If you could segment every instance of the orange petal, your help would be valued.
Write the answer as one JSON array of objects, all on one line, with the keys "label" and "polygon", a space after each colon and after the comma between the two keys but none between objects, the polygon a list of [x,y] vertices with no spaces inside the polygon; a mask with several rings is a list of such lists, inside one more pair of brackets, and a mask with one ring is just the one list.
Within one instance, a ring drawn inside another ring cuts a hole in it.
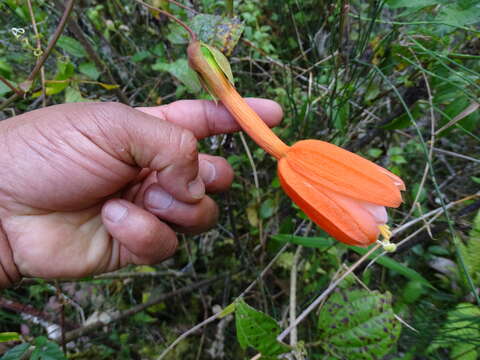
[{"label": "orange petal", "polygon": [[354,200],[327,190],[323,189],[297,173],[291,168],[287,159],[284,158],[279,161],[278,172],[279,177],[282,187],[289,197],[319,226],[333,237],[340,241],[351,245],[366,246],[376,241],[379,233],[377,223],[367,210],[362,207],[360,203]]},{"label": "orange petal", "polygon": [[335,145],[319,140],[304,140],[296,143],[289,148],[285,157],[291,169],[318,186],[352,198],[390,207],[398,207],[402,201],[400,190],[405,187],[398,177],[370,161]]}]

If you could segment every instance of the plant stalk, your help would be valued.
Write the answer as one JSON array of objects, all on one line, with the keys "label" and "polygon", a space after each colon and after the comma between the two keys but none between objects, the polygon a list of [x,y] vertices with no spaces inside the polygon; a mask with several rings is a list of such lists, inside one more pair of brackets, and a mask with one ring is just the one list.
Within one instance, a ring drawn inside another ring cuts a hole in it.
[{"label": "plant stalk", "polygon": [[220,68],[214,68],[205,58],[201,50],[201,43],[197,41],[191,43],[188,48],[188,54],[190,65],[200,76],[203,82],[207,85],[209,89],[225,106],[234,117],[246,133],[260,146],[271,155],[278,159],[282,158],[285,155],[289,148],[265,123],[245,101],[227,79],[223,72]]}]

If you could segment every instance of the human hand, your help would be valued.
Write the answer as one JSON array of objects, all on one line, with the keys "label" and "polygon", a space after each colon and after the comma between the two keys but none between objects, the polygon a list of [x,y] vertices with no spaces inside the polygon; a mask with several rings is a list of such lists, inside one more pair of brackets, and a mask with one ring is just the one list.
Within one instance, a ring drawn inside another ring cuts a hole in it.
[{"label": "human hand", "polygon": [[[226,160],[220,157],[197,153],[197,140],[211,135],[232,132],[240,128],[224,108],[207,101],[185,100],[162,106],[136,109],[117,103],[82,103],[58,105],[34,111],[0,122],[0,288],[16,282],[23,276],[50,278],[77,278],[115,270],[128,264],[150,264],[159,262],[173,254],[177,246],[177,239],[173,227],[179,232],[198,233],[206,230],[216,223],[218,209],[213,200],[204,194],[226,190],[232,182],[233,172]],[[270,126],[277,124],[282,116],[282,109],[273,101],[250,98],[249,103]]]}]

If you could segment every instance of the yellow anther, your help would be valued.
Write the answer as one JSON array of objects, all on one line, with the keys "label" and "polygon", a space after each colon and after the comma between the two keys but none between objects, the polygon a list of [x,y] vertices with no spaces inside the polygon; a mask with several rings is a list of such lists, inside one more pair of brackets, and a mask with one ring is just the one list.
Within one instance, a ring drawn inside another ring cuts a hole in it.
[{"label": "yellow anther", "polygon": [[384,240],[384,241],[389,242],[392,235],[392,233],[388,225],[384,224],[382,225],[378,225],[379,231],[380,229],[380,234],[381,234]]},{"label": "yellow anther", "polygon": [[384,251],[389,252],[395,252],[397,247],[396,245],[390,242],[390,239],[392,235],[392,233],[388,225],[384,224],[383,225],[379,225],[378,227],[383,238],[383,240],[377,240],[377,242],[383,246]]}]

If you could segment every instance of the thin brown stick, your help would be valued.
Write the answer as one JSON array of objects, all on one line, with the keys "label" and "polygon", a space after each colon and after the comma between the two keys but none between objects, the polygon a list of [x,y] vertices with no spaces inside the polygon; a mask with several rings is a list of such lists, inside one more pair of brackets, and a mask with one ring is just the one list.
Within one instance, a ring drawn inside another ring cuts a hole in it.
[{"label": "thin brown stick", "polygon": [[19,96],[23,95],[23,91],[22,90],[15,87],[12,83],[2,76],[0,74],[0,81],[1,81],[13,91]]},{"label": "thin brown stick", "polygon": [[[33,9],[31,2],[31,0],[27,0],[27,3],[31,19],[32,27],[33,28],[36,40],[36,46],[38,51],[43,52],[41,44],[41,41],[37,26]],[[46,96],[45,75],[44,66],[42,66],[40,70],[41,81],[42,93],[43,96],[42,101],[42,106],[45,107],[46,105]]]},{"label": "thin brown stick", "polygon": [[192,12],[198,14],[198,13],[199,12],[194,9],[182,4],[177,1],[173,0],[167,0],[168,2],[173,4],[184,9]]},{"label": "thin brown stick", "polygon": [[148,4],[140,0],[133,0],[140,4],[152,10],[157,11],[162,14],[166,16],[180,25],[189,33],[191,42],[195,42],[197,39],[197,37],[193,30],[185,23],[170,13],[168,12]]},{"label": "thin brown stick", "polygon": [[[33,82],[33,81],[40,70],[43,66],[45,62],[48,58],[55,45],[63,31],[67,21],[68,17],[69,17],[75,3],[75,0],[68,0],[65,10],[59,23],[52,37],[49,42],[47,47],[45,51],[39,59],[25,82],[26,83]],[[0,111],[2,110],[19,97],[21,95],[15,94],[0,105]]]}]

